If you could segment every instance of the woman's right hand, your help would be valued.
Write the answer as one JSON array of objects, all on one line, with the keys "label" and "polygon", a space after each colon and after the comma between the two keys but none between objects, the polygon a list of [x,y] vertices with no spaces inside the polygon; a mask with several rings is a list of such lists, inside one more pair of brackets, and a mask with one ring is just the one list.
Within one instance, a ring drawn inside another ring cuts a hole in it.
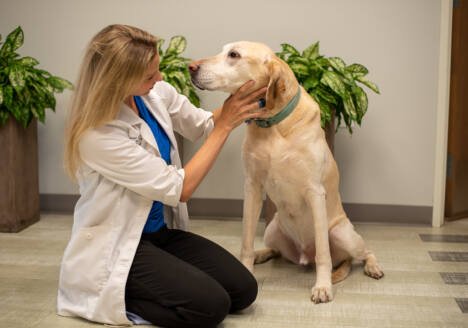
[{"label": "woman's right hand", "polygon": [[262,117],[266,112],[265,110],[257,111],[260,107],[258,100],[258,98],[265,94],[267,90],[266,87],[258,89],[254,91],[248,91],[253,85],[255,81],[250,80],[241,87],[239,89],[236,93],[228,97],[224,103],[215,122],[215,126],[221,127],[226,129],[230,132],[245,121],[249,119]]}]

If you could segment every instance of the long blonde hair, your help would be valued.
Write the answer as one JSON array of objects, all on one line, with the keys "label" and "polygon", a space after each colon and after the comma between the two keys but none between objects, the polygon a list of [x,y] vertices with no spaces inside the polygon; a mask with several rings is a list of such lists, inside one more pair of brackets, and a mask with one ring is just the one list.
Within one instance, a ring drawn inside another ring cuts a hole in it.
[{"label": "long blonde hair", "polygon": [[144,78],[144,74],[157,53],[157,38],[149,33],[135,27],[115,24],[107,26],[95,35],[88,45],[80,70],[76,88],[71,100],[65,138],[64,165],[71,178],[76,182],[76,175],[80,165],[79,143],[82,136],[88,129],[102,125],[116,118],[124,100],[137,88]]}]

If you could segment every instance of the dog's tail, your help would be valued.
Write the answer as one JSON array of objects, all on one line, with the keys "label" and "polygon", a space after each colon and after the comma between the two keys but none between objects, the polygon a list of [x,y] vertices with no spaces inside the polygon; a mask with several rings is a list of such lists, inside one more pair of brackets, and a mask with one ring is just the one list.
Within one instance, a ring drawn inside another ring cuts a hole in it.
[{"label": "dog's tail", "polygon": [[344,280],[348,276],[351,271],[352,266],[351,263],[351,259],[346,259],[348,260],[343,261],[337,269],[333,272],[332,277],[332,284],[335,284]]}]

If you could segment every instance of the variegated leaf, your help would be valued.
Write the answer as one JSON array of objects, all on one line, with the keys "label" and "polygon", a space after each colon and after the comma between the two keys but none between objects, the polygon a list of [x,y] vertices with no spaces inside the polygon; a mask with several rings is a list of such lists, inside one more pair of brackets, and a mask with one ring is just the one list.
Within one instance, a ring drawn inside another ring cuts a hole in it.
[{"label": "variegated leaf", "polygon": [[292,70],[295,74],[308,76],[307,75],[309,74],[309,70],[307,66],[303,64],[297,62],[295,63],[290,63],[289,65]]},{"label": "variegated leaf", "polygon": [[368,99],[366,94],[363,90],[363,89],[356,85],[353,89],[353,97],[355,101],[358,115],[357,120],[360,125],[360,123],[367,110],[368,106]]},{"label": "variegated leaf", "polygon": [[283,52],[288,53],[292,55],[295,55],[300,56],[300,53],[291,45],[284,43],[282,44],[281,44],[283,51]]},{"label": "variegated leaf", "polygon": [[165,40],[163,39],[158,39],[158,52],[160,56],[162,56],[164,52],[163,51],[162,47],[165,42]]},{"label": "variegated leaf", "polygon": [[368,69],[364,66],[360,64],[355,63],[346,67],[346,71],[347,71],[353,74],[354,77],[363,76],[367,75],[368,73]]},{"label": "variegated leaf", "polygon": [[302,84],[302,85],[306,91],[314,88],[319,84],[319,80],[315,77],[308,77]]},{"label": "variegated leaf", "polygon": [[55,89],[59,89],[61,91],[64,89],[71,89],[73,88],[73,84],[70,82],[64,79],[57,77],[52,77],[47,79],[48,83],[54,87]]},{"label": "variegated leaf", "polygon": [[340,77],[337,73],[331,71],[327,71],[322,75],[321,82],[322,83],[328,86],[336,93],[340,96],[340,97],[345,98],[346,89],[345,86]]},{"label": "variegated leaf", "polygon": [[39,64],[39,62],[35,59],[31,57],[24,57],[18,60],[18,62],[19,64],[29,66],[35,66]]},{"label": "variegated leaf", "polygon": [[9,76],[9,80],[11,84],[15,89],[20,90],[24,87],[25,83],[24,72],[25,71],[21,69],[21,67],[17,65],[14,65],[10,67]]},{"label": "variegated leaf", "polygon": [[341,58],[337,57],[330,57],[332,58],[328,58],[328,60],[331,66],[337,71],[342,74],[344,74],[346,66],[344,62]]},{"label": "variegated leaf", "polygon": [[13,88],[9,85],[7,85],[3,90],[3,102],[7,108],[10,108],[12,104],[13,100]]},{"label": "variegated leaf", "polygon": [[346,112],[350,117],[352,120],[356,120],[357,118],[357,114],[355,106],[351,96],[347,91],[346,97],[343,98],[343,102],[344,108]]},{"label": "variegated leaf", "polygon": [[317,64],[320,65],[321,68],[325,70],[326,70],[331,66],[329,60],[325,58],[320,58],[316,60]]},{"label": "variegated leaf", "polygon": [[166,53],[177,54],[179,54],[183,52],[186,48],[187,42],[184,36],[175,36],[171,38],[170,43],[166,51]]},{"label": "variegated leaf", "polygon": [[364,77],[359,76],[355,78],[357,80],[365,85],[378,94],[380,94],[380,92],[378,86],[374,83],[364,78]]},{"label": "variegated leaf", "polygon": [[19,26],[9,34],[5,40],[4,44],[0,50],[0,54],[3,55],[5,54],[14,52],[16,50],[23,44],[24,40],[24,35],[22,30],[20,26]]},{"label": "variegated leaf", "polygon": [[338,103],[338,102],[336,98],[337,97],[336,94],[333,94],[327,91],[325,87],[319,86],[316,90],[317,95],[319,96],[325,101],[331,104],[337,105]]},{"label": "variegated leaf", "polygon": [[303,51],[302,57],[312,60],[318,57],[319,53],[319,42],[316,42]]}]

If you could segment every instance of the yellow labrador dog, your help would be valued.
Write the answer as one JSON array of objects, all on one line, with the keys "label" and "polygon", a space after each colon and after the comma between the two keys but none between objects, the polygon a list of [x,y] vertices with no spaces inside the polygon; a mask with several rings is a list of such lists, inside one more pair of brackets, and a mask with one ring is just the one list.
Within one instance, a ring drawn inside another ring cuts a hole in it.
[{"label": "yellow labrador dog", "polygon": [[[264,44],[243,41],[225,45],[221,54],[194,62],[189,65],[193,83],[201,89],[218,90],[232,93],[249,80],[255,81],[254,89],[268,86],[266,97],[267,119],[249,122],[243,146],[243,161],[246,178],[244,192],[243,238],[240,261],[252,272],[254,263],[261,263],[279,254],[297,264],[306,265],[315,263],[317,276],[311,299],[315,303],[332,301],[332,282],[342,281],[349,273],[352,259],[365,261],[364,272],[377,280],[383,276],[374,253],[367,248],[361,236],[357,234],[343,209],[338,188],[339,175],[336,163],[329,149],[321,126],[319,106],[298,83],[293,73],[287,64],[275,55],[273,51]],[[254,237],[262,206],[263,191],[267,193],[278,209],[271,223],[267,226],[264,234],[265,250],[254,252]],[[340,268],[332,275],[332,268],[341,263]]]}]

